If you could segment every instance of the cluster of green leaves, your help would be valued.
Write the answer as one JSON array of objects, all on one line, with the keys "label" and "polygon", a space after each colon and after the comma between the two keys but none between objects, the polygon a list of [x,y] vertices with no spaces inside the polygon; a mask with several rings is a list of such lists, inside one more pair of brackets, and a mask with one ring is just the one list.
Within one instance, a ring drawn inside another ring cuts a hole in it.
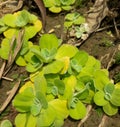
[{"label": "cluster of green leaves", "polygon": [[67,29],[67,31],[68,31],[73,34],[71,35],[74,36],[78,38],[82,37],[83,33],[85,33],[87,31],[84,24],[85,22],[85,18],[83,16],[76,12],[72,13],[68,13],[65,17],[65,20],[64,25],[65,29]]},{"label": "cluster of green leaves", "polygon": [[104,88],[103,90],[100,90],[95,93],[94,99],[95,103],[99,106],[102,106],[103,107],[103,111],[110,116],[116,114],[118,112],[118,108],[120,105],[120,97],[119,99],[120,93],[120,83],[119,83],[115,85],[111,83],[109,84],[107,84]]},{"label": "cluster of green leaves", "polygon": [[[20,56],[24,54],[28,51],[29,48],[28,48],[30,41],[29,43],[29,39],[33,38],[36,34],[36,33],[40,31],[42,27],[42,24],[35,15],[31,14],[27,11],[26,10],[22,10],[22,11],[17,12],[13,14],[7,14],[0,19],[0,34],[4,33],[3,34],[5,38],[2,40],[1,44],[0,53],[0,57],[7,60],[9,55],[9,53],[11,49],[11,42],[13,37],[15,36],[17,39],[19,31],[22,29],[24,29],[25,33],[23,39],[23,44],[22,49],[20,53]],[[14,47],[12,52],[13,52],[14,55],[14,50],[16,46],[16,42],[15,40],[13,48]],[[17,58],[20,59],[20,58],[21,57]]]},{"label": "cluster of green leaves", "polygon": [[75,0],[43,0],[43,1],[45,5],[45,7],[47,7],[50,11],[54,13],[58,13],[62,11],[63,10],[71,10],[72,8],[71,4],[72,6],[75,2]]},{"label": "cluster of green leaves", "polygon": [[70,13],[65,16],[65,19],[64,26],[67,28],[71,27],[73,25],[79,25],[85,22],[85,18],[78,13],[76,12],[72,13]]},{"label": "cluster of green leaves", "polygon": [[75,47],[71,45],[65,44],[60,45],[60,40],[53,34],[45,34],[40,38],[39,45],[33,45],[29,51],[30,56],[28,57],[30,61],[25,65],[27,70],[32,73],[30,75],[30,81],[26,82],[22,87],[19,92],[16,96],[13,101],[13,106],[20,112],[15,119],[15,123],[16,127],[29,127],[29,125],[41,127],[45,126],[48,127],[61,127],[63,124],[65,119],[69,116],[74,119],[77,120],[84,118],[86,114],[86,104],[95,104],[102,107],[105,113],[109,115],[114,115],[118,110],[118,106],[120,106],[120,101],[119,97],[120,91],[120,84],[115,84],[117,85],[112,84],[109,78],[107,69],[101,69],[100,62],[93,57],[89,55],[84,51],[80,51]]},{"label": "cluster of green leaves", "polygon": [[[30,73],[30,80],[26,82],[21,88],[18,93],[15,97],[13,101],[13,105],[19,113],[15,119],[15,126],[18,127],[55,127],[61,127],[63,124],[65,119],[69,116],[74,119],[77,120],[84,118],[87,112],[86,108],[86,104],[95,104],[101,107],[106,114],[110,116],[116,114],[120,105],[120,83],[115,84],[117,85],[112,84],[109,78],[108,71],[105,69],[101,69],[101,63],[93,57],[88,54],[84,51],[79,50],[75,47],[71,45],[65,44],[61,44],[61,40],[57,38],[54,34],[45,34],[40,38],[38,46],[29,41],[29,39],[33,38],[40,30],[42,26],[40,22],[37,17],[24,10],[13,14],[8,14],[0,19],[0,30],[5,37],[2,41],[0,51],[0,57],[7,60],[11,49],[11,41],[14,35],[17,38],[19,31],[24,28],[25,32],[23,38],[23,44],[21,50],[15,59],[16,63],[20,66],[25,66],[27,71]],[[77,24],[80,20],[78,14],[73,14],[68,16],[69,22],[68,24]],[[2,126],[11,126],[10,121],[3,121]],[[13,48],[13,55],[16,44],[15,42]],[[73,21],[70,19],[74,19]]]}]

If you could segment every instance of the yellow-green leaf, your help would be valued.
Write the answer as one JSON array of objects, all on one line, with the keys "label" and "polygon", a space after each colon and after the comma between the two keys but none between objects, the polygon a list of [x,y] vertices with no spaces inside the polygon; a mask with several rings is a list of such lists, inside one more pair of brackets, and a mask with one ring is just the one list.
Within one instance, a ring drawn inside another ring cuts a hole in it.
[{"label": "yellow-green leaf", "polygon": [[63,44],[58,50],[55,57],[56,59],[60,59],[64,57],[68,57],[72,58],[78,51],[79,50],[75,47],[71,45],[67,44]]},{"label": "yellow-green leaf", "polygon": [[85,117],[87,111],[85,106],[82,102],[78,101],[75,107],[76,108],[70,108],[69,113],[70,113],[70,117],[72,117],[72,118],[77,120],[81,119]]}]

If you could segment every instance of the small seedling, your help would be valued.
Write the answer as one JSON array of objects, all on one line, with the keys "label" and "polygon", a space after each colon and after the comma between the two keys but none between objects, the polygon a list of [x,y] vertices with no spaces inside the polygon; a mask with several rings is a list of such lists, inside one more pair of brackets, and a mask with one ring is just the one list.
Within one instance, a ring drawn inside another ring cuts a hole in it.
[{"label": "small seedling", "polygon": [[64,10],[68,11],[72,9],[72,6],[75,2],[75,0],[43,0],[43,1],[45,5],[45,8],[46,6],[49,10],[50,11],[54,13],[58,13],[62,11],[63,10]]},{"label": "small seedling", "polygon": [[115,63],[116,64],[120,64],[120,51],[116,52],[115,57],[114,55]]}]

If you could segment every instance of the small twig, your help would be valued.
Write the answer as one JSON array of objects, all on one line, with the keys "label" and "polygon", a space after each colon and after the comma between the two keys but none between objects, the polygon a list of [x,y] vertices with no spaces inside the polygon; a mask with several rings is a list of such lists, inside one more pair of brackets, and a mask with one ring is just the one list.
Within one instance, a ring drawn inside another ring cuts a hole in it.
[{"label": "small twig", "polygon": [[120,39],[120,35],[119,32],[117,28],[117,25],[115,21],[115,18],[113,18],[113,21],[116,33],[118,39],[119,37]]},{"label": "small twig", "polygon": [[9,3],[14,3],[16,1],[8,0],[7,1],[0,3],[0,6],[3,6]]},{"label": "small twig", "polygon": [[2,76],[2,79],[4,79],[8,81],[13,81],[14,79]]},{"label": "small twig", "polygon": [[101,62],[105,59],[108,59],[110,55],[110,53],[108,53],[106,54],[100,58],[100,62]]},{"label": "small twig", "polygon": [[[6,69],[6,70],[3,75],[4,76],[8,73],[11,68],[13,63],[14,63],[15,59],[21,48],[23,43],[24,29],[20,30],[20,31],[18,35],[17,39],[16,39],[14,35],[11,42],[11,46],[8,59],[8,62],[5,69]],[[11,48],[13,48],[15,39],[18,41],[17,42],[16,46],[14,50],[14,54],[12,53],[13,49]]]},{"label": "small twig", "polygon": [[107,115],[103,115],[101,122],[98,127],[106,127],[106,123],[108,116]]},{"label": "small twig", "polygon": [[4,61],[2,66],[0,70],[0,81],[1,79],[6,65],[6,61]]},{"label": "small twig", "polygon": [[89,117],[92,109],[92,105],[88,105],[87,108],[87,114],[84,119],[82,119],[79,123],[77,127],[81,127],[81,126]]},{"label": "small twig", "polygon": [[113,57],[114,57],[117,50],[115,49],[111,57],[110,61],[109,61],[107,66],[107,70],[110,68],[112,63],[114,59]]},{"label": "small twig", "polygon": [[23,5],[23,0],[19,0],[18,3],[17,7],[16,8],[12,10],[12,14],[13,13],[21,9]]},{"label": "small twig", "polygon": [[[102,28],[100,28],[94,32],[99,32],[110,28],[114,27],[114,25],[110,25]],[[120,26],[120,24],[116,24],[116,26]]]},{"label": "small twig", "polygon": [[30,77],[28,77],[23,80],[24,82],[30,79],[30,78],[34,78],[38,73],[39,75],[39,72],[36,72],[35,74]]},{"label": "small twig", "polygon": [[11,101],[12,99],[15,95],[19,87],[20,83],[20,81],[18,81],[14,86],[11,91],[9,95],[5,101],[0,109],[0,114],[4,111]]}]

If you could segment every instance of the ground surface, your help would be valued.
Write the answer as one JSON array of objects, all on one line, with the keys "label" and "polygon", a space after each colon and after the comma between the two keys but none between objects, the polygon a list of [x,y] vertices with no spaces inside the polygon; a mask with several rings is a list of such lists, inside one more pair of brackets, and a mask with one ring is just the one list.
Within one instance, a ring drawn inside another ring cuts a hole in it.
[{"label": "ground surface", "polygon": [[[105,30],[100,32],[94,33],[78,48],[84,50],[98,59],[101,60],[102,68],[106,68],[109,66],[110,78],[113,80],[116,73],[120,72],[120,66],[118,65],[109,65],[110,62],[113,58],[114,52],[119,49],[118,48],[120,44],[120,43],[119,39],[116,43],[116,38],[115,36],[111,37],[111,36],[107,34],[107,30],[105,28]],[[67,39],[64,32],[63,34],[63,28],[64,16],[66,13],[66,12],[64,13],[64,12],[60,14],[53,14],[49,12],[47,12],[47,17],[46,30],[47,32],[51,30],[52,29],[54,29],[54,33],[60,38],[62,37],[63,41],[64,39],[63,43],[68,43],[66,42],[70,39],[68,37]],[[102,117],[102,116],[97,113],[93,107],[91,114],[87,121],[81,126],[84,127],[98,127],[99,123],[100,124]],[[0,106],[1,106],[7,97],[6,92],[8,92],[13,86],[15,84],[9,81],[3,80],[0,83]],[[17,75],[19,79],[25,76],[26,76],[24,68],[19,68],[19,67],[15,65],[10,71],[7,76],[8,77],[13,78],[13,76]],[[115,116],[107,118],[106,123],[106,127],[120,127],[120,114],[115,115]],[[12,121],[16,114],[16,112],[12,106],[10,104],[6,110],[0,117],[0,120],[7,118],[11,120]],[[80,121],[75,121],[69,118],[68,118],[65,122],[63,127],[77,127],[77,126]],[[82,11],[82,13],[88,9],[91,4],[91,2],[81,9],[78,9],[79,12]],[[109,41],[111,41],[113,44],[109,46],[106,45],[106,40]],[[103,23],[104,26],[107,25],[107,19],[105,19]],[[0,68],[3,62],[0,58]],[[114,35],[117,33],[113,32]],[[113,30],[114,32],[114,28],[110,30]],[[113,23],[111,22],[112,24],[110,25],[113,25]],[[33,11],[32,8],[31,11]],[[34,12],[34,13],[38,14],[35,12]],[[118,21],[120,20],[119,18]]]}]

